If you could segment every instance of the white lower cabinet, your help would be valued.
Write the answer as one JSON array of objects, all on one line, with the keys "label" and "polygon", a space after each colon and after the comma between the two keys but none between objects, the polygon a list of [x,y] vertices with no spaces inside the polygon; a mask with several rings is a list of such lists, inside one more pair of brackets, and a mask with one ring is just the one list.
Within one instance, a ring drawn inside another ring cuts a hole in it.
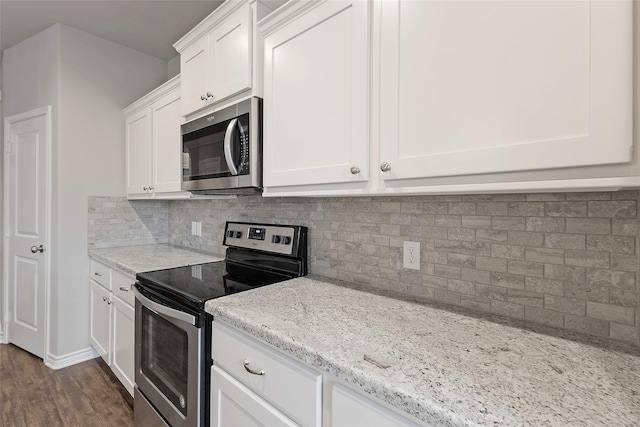
[{"label": "white lower cabinet", "polygon": [[134,376],[134,327],[135,315],[134,304],[135,298],[130,288],[135,281],[134,277],[95,261],[91,259],[91,277],[90,284],[91,288],[90,335],[90,343],[109,366],[127,390],[133,396]]},{"label": "white lower cabinet", "polygon": [[[282,419],[297,425],[322,427],[322,374],[287,356],[275,351],[245,334],[219,322],[214,322],[212,344],[212,358],[216,369],[235,379],[238,383],[216,383],[214,378],[221,373],[212,375],[212,410],[211,419],[219,421],[225,416],[248,416],[248,409],[241,415],[237,409],[230,409],[231,396],[242,396],[241,390],[245,390],[243,400],[259,400],[252,404],[251,408],[279,412]],[[220,427],[234,425],[221,422]],[[239,383],[244,388],[233,390],[234,384],[236,389]],[[228,415],[222,412],[227,407]]]},{"label": "white lower cabinet", "polygon": [[218,427],[241,426],[245,427],[262,426],[297,426],[292,421],[258,395],[243,385],[217,366],[213,366],[211,382],[212,386],[211,401],[211,426]]},{"label": "white lower cabinet", "polygon": [[211,427],[288,426],[343,427],[419,427],[425,424],[410,419],[394,409],[342,384],[332,375],[319,372],[242,332],[219,321],[213,321],[212,356],[214,364],[211,371]]},{"label": "white lower cabinet", "polygon": [[408,420],[359,393],[340,384],[333,384],[331,387],[331,396],[330,427],[374,427],[378,426],[393,427],[418,427],[419,425]]}]

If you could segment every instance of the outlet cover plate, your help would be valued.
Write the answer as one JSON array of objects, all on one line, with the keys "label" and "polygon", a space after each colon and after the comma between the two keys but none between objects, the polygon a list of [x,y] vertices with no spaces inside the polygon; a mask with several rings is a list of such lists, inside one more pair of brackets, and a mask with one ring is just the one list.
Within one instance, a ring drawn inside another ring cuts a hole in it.
[{"label": "outlet cover plate", "polygon": [[420,242],[403,241],[403,267],[409,269],[420,270]]}]

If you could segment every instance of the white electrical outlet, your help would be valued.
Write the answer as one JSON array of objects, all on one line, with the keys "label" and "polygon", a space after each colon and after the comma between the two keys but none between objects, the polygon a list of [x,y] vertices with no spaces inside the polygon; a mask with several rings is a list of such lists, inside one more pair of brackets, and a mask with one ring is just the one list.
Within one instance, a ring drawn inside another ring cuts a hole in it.
[{"label": "white electrical outlet", "polygon": [[403,267],[409,269],[420,270],[420,242],[403,241]]},{"label": "white electrical outlet", "polygon": [[200,222],[192,221],[192,235],[197,236],[201,236],[202,234],[202,223]]}]

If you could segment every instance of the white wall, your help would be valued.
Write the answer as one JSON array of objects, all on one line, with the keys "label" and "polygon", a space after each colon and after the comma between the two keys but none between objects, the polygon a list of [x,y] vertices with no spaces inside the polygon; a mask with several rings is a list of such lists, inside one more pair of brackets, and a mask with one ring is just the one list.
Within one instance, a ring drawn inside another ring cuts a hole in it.
[{"label": "white wall", "polygon": [[53,164],[51,268],[51,315],[49,354],[58,359],[89,348],[89,261],[87,253],[87,201],[89,195],[125,195],[125,141],[123,108],[167,80],[167,62],[133,50],[69,27],[58,24],[6,51],[4,55],[4,86],[12,89],[3,93],[6,114],[14,114],[49,104],[53,105]]}]

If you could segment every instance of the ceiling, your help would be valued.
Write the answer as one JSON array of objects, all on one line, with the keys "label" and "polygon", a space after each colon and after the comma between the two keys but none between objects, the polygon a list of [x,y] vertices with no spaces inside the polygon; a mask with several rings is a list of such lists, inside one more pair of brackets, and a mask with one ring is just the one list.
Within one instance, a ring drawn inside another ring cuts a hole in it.
[{"label": "ceiling", "polygon": [[178,55],[172,45],[223,2],[222,0],[86,0],[61,1],[55,0],[0,0],[0,50],[5,50],[57,23],[61,23],[167,61]]}]

